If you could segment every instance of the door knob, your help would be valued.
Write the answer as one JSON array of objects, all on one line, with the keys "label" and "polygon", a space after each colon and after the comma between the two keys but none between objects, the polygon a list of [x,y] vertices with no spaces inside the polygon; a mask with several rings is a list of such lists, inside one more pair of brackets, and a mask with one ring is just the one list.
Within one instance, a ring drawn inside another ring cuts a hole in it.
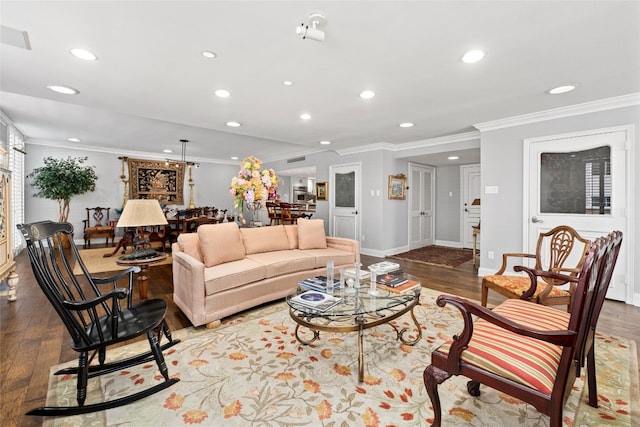
[{"label": "door knob", "polygon": [[531,219],[531,222],[534,223],[542,223],[543,221],[544,220],[540,220],[535,216],[534,215]]}]

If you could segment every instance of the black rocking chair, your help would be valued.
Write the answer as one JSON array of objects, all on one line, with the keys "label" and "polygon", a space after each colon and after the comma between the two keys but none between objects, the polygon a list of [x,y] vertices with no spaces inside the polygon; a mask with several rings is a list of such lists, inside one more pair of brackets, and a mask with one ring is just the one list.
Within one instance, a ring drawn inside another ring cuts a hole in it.
[{"label": "black rocking chair", "polygon": [[[180,380],[175,378],[170,379],[162,351],[180,342],[174,340],[165,321],[166,301],[159,299],[146,300],[134,305],[132,301],[133,274],[141,269],[135,266],[108,278],[92,278],[85,266],[72,239],[73,227],[70,223],[43,222],[17,225],[26,241],[30,261],[36,280],[65,325],[71,337],[71,347],[79,353],[78,367],[58,370],[54,375],[77,374],[77,406],[59,407],[41,407],[30,411],[26,415],[53,416],[67,416],[99,411],[125,405],[151,395],[169,387]],[[165,381],[142,391],[117,399],[86,405],[87,379],[152,361],[156,363]],[[127,359],[105,363],[107,347],[142,335],[146,335],[151,347],[150,351]],[[75,261],[84,273],[75,277],[72,271]],[[117,281],[122,278],[128,278],[128,288],[119,288]],[[65,249],[63,243],[68,238],[71,248]],[[169,340],[163,345],[159,345],[163,335]],[[99,364],[90,365],[97,354]],[[106,288],[103,292],[99,290],[100,285]]]}]

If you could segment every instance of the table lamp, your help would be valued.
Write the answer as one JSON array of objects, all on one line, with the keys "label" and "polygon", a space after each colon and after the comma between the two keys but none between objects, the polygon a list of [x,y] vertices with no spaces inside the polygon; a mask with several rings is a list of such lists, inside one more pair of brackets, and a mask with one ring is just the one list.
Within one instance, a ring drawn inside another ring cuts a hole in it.
[{"label": "table lamp", "polygon": [[126,257],[129,259],[136,259],[143,258],[154,255],[156,251],[149,249],[143,249],[139,247],[144,241],[140,239],[142,230],[144,226],[166,225],[168,223],[160,205],[157,199],[131,199],[127,201],[116,227],[132,227],[136,229],[133,241],[134,252]]}]

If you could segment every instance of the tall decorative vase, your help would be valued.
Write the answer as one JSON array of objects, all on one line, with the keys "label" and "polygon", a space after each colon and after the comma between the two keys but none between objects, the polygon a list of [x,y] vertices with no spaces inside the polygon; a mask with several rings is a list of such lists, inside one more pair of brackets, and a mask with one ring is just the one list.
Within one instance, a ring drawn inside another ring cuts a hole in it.
[{"label": "tall decorative vase", "polygon": [[249,210],[251,218],[250,225],[251,226],[262,226],[262,222],[260,220],[260,211],[262,207],[261,201],[255,201],[252,203],[247,203],[247,206]]}]

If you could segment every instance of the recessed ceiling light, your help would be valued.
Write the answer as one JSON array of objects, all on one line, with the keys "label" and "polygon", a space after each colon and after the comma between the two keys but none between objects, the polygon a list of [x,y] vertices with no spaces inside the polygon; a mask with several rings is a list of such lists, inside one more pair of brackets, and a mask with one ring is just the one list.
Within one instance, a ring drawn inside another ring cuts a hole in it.
[{"label": "recessed ceiling light", "polygon": [[566,84],[551,89],[547,92],[550,94],[562,94],[570,92],[576,89],[577,88],[577,84]]},{"label": "recessed ceiling light", "polygon": [[289,80],[285,80],[284,82],[283,80],[283,85],[288,86],[292,86],[293,84],[293,82]]},{"label": "recessed ceiling light", "polygon": [[96,60],[97,58],[93,53],[85,49],[79,48],[74,48],[70,50],[70,53],[77,58],[85,60],[90,61]]},{"label": "recessed ceiling light", "polygon": [[465,63],[474,63],[479,61],[483,59],[485,55],[484,51],[478,50],[470,50],[463,55],[462,60]]},{"label": "recessed ceiling light", "polygon": [[327,145],[331,144],[331,141],[325,140],[323,140],[319,142],[322,145]]},{"label": "recessed ceiling light", "polygon": [[458,160],[459,158],[459,156],[450,156],[446,159],[451,160]]},{"label": "recessed ceiling light", "polygon": [[226,122],[226,125],[230,127],[240,127],[241,125],[242,124],[236,121],[228,121],[230,122]]},{"label": "recessed ceiling light", "polygon": [[68,137],[68,141],[73,142],[80,142],[81,140],[77,138],[73,137],[69,138]]},{"label": "recessed ceiling light", "polygon": [[360,93],[360,97],[364,99],[370,99],[374,97],[376,93],[371,90],[364,90],[364,91]]},{"label": "recessed ceiling light", "polygon": [[222,98],[226,98],[230,96],[232,94],[228,91],[223,89],[219,89],[215,91],[215,95]]},{"label": "recessed ceiling light", "polygon": [[69,87],[58,85],[51,85],[47,86],[47,88],[53,91],[58,93],[71,95],[72,94],[77,94],[80,92],[77,90]]},{"label": "recessed ceiling light", "polygon": [[174,152],[170,149],[164,149],[163,152],[166,153],[171,153]]},{"label": "recessed ceiling light", "polygon": [[414,126],[414,123],[409,122],[399,123],[399,127],[405,128],[409,128]]},{"label": "recessed ceiling light", "polygon": [[215,52],[204,50],[206,51],[202,51],[201,53],[203,57],[212,59],[217,57],[217,56]]},{"label": "recessed ceiling light", "polygon": [[232,160],[238,160],[238,157],[237,156],[233,156],[229,158]]},{"label": "recessed ceiling light", "polygon": [[307,113],[300,114],[299,118],[303,120],[307,120],[311,119],[311,115]]}]

